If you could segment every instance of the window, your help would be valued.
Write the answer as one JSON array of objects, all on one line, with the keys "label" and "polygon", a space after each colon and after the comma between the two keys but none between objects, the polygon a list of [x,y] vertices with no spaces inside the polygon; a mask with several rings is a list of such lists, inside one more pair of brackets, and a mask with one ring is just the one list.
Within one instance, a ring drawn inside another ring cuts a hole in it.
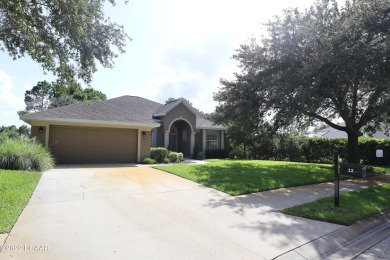
[{"label": "window", "polygon": [[156,145],[156,139],[157,129],[155,128],[156,129],[152,129],[151,132],[151,147],[156,147],[157,143]]},{"label": "window", "polygon": [[217,131],[207,131],[206,136],[206,149],[219,149],[219,136]]}]

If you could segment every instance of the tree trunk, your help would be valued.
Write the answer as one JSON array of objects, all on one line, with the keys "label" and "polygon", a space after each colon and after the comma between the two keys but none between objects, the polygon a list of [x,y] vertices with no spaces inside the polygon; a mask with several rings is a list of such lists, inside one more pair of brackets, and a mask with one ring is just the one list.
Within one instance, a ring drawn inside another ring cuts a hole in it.
[{"label": "tree trunk", "polygon": [[358,138],[360,135],[358,131],[356,131],[351,132],[347,132],[348,136],[348,142],[347,159],[349,163],[354,163],[359,164],[360,162],[360,156],[359,147]]}]

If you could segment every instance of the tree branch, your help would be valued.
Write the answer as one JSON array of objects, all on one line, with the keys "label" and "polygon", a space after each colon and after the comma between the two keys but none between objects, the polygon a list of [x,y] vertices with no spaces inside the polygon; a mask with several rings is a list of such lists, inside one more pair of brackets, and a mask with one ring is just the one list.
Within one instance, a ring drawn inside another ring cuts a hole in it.
[{"label": "tree branch", "polygon": [[344,126],[340,126],[332,122],[328,119],[317,114],[312,112],[303,112],[303,113],[320,120],[324,122],[330,126],[338,130],[347,132],[347,128]]}]

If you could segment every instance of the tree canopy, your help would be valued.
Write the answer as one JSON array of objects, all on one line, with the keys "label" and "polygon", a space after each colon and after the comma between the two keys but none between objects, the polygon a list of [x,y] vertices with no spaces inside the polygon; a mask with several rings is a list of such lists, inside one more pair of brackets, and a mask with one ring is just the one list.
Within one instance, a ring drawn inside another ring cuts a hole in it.
[{"label": "tree canopy", "polygon": [[[234,57],[240,64],[241,72],[235,74],[235,80],[221,80],[222,88],[215,95],[215,100],[219,102],[217,113],[227,117],[227,123],[235,124],[236,120],[233,115],[240,115],[238,118],[259,126],[268,119],[278,129],[294,124],[302,128],[321,121],[336,129],[347,132],[348,136],[348,161],[359,163],[358,141],[362,128],[366,127],[373,130],[384,124],[387,130],[390,122],[390,7],[388,0],[363,0],[347,1],[341,8],[335,0],[317,0],[310,8],[302,12],[296,9],[285,10],[283,16],[276,18],[265,25],[267,32],[259,41],[253,40],[240,46]],[[342,119],[346,125],[342,126],[335,123],[334,119]]]},{"label": "tree canopy", "polygon": [[104,67],[112,68],[118,52],[123,54],[126,41],[129,37],[125,32],[123,27],[111,21],[103,12],[104,4],[108,2],[114,5],[115,0],[61,0],[57,1],[51,0],[8,0],[0,2],[0,50],[7,52],[14,60],[27,55],[37,62],[41,64],[44,70],[51,72],[59,78],[66,81],[78,78],[89,84],[92,79],[92,75],[97,69],[97,61]]},{"label": "tree canopy", "polygon": [[10,125],[12,126],[1,126],[0,129],[0,141],[4,138],[2,137],[13,138],[17,138],[22,135],[26,136],[30,136],[30,127],[26,126],[28,125],[23,125],[18,128],[14,125]]},{"label": "tree canopy", "polygon": [[46,81],[40,81],[30,90],[25,91],[25,97],[24,101],[26,105],[25,110],[17,113],[22,114],[40,111],[45,110],[51,108],[67,105],[74,103],[83,101],[100,100],[106,100],[107,98],[105,94],[100,91],[94,89],[90,87],[84,89],[77,83],[71,81],[71,82],[68,86],[58,85],[54,82],[55,83],[50,83]]}]

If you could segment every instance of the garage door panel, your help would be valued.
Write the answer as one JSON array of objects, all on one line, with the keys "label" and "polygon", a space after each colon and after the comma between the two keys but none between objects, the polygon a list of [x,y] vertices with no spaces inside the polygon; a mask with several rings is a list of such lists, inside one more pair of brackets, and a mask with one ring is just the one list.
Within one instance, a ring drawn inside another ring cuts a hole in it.
[{"label": "garage door panel", "polygon": [[58,164],[59,163],[123,163],[136,162],[137,156],[137,130],[133,129],[107,128],[79,127],[59,126],[50,126],[50,135],[49,146]]}]

